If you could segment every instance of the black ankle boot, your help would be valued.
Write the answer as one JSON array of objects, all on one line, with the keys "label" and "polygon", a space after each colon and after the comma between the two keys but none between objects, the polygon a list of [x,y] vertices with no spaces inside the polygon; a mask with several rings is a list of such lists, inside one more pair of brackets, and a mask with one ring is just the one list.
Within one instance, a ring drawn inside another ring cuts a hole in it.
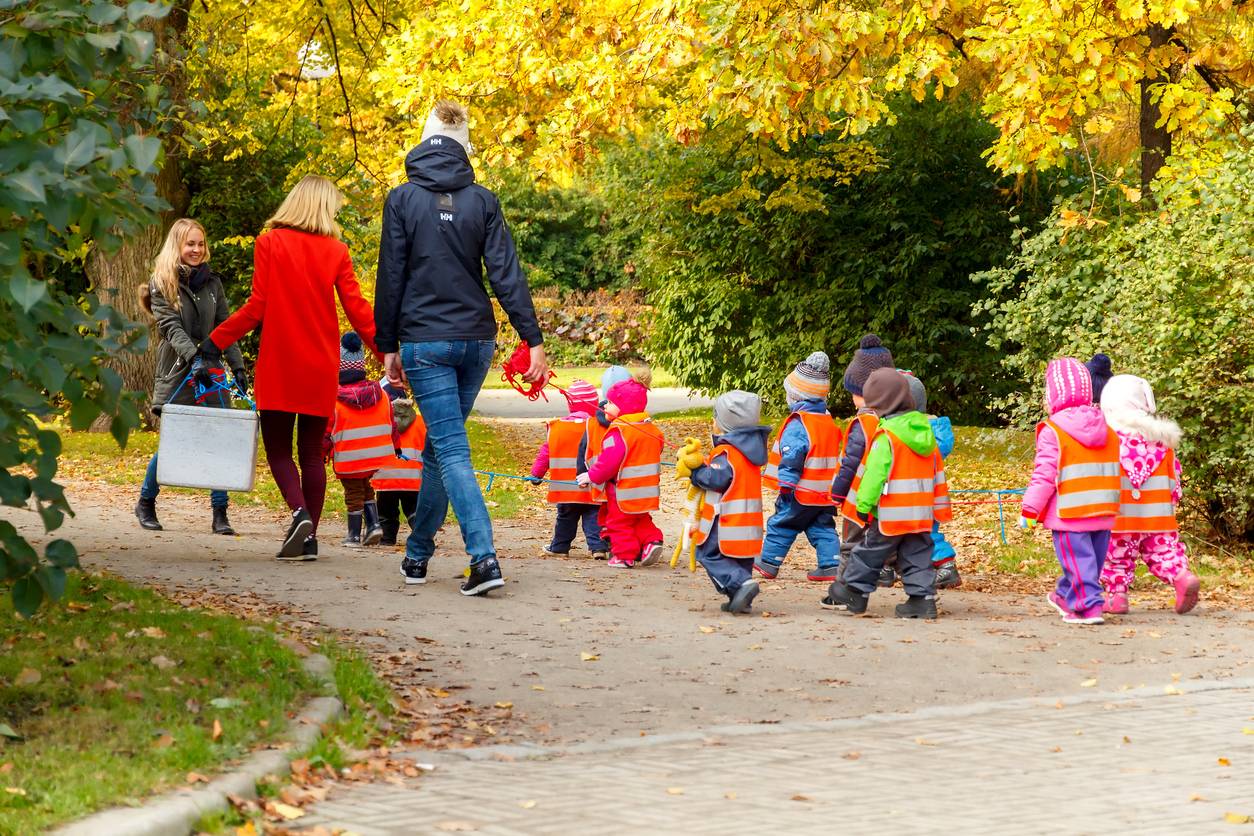
[{"label": "black ankle boot", "polygon": [[383,533],[380,524],[376,501],[366,501],[363,508],[363,523],[360,543],[364,546],[373,546],[379,544]]},{"label": "black ankle boot", "polygon": [[382,532],[382,536],[379,541],[379,545],[390,546],[396,545],[399,531],[400,523],[398,519],[380,519],[380,525]]},{"label": "black ankle boot", "polygon": [[227,517],[227,508],[224,506],[213,506],[213,516],[212,527],[213,533],[222,535],[233,536],[235,533]]},{"label": "black ankle boot", "polygon": [[347,516],[347,524],[348,534],[340,543],[340,545],[352,547],[358,547],[362,545],[362,530],[363,512],[349,512]]},{"label": "black ankle boot", "polygon": [[148,530],[159,531],[164,530],[156,515],[155,506],[155,499],[147,499],[141,497],[138,502],[135,508],[135,514],[142,528]]}]

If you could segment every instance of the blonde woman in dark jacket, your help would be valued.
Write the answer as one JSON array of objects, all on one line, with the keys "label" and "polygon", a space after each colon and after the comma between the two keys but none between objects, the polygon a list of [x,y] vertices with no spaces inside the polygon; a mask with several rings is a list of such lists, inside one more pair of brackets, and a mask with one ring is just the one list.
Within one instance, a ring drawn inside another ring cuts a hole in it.
[{"label": "blonde woman in dark jacket", "polygon": [[[159,415],[165,404],[201,405],[219,408],[231,408],[231,397],[222,391],[209,396],[203,404],[198,403],[189,372],[198,352],[199,343],[230,315],[220,276],[207,268],[209,252],[203,228],[197,221],[184,218],[174,223],[157,258],[150,282],[139,289],[141,305],[154,317],[161,341],[158,347],[152,410]],[[163,530],[156,514],[155,501],[160,489],[156,479],[158,458],[155,453],[149,463],[135,512],[141,526],[149,530]],[[211,491],[212,529],[217,534],[234,535],[227,517],[228,494],[224,491]],[[248,390],[243,357],[236,343],[223,352],[223,365],[230,368],[242,390]]]}]

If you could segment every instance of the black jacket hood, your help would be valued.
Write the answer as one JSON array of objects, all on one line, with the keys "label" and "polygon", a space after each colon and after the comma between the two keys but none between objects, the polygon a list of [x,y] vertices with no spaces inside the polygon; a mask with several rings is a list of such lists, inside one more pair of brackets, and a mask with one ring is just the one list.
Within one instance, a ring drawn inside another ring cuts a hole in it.
[{"label": "black jacket hood", "polygon": [[713,445],[727,444],[736,448],[753,464],[759,467],[767,463],[768,455],[767,440],[773,428],[765,426],[756,426],[737,429],[729,431],[721,435],[713,436]]},{"label": "black jacket hood", "polygon": [[428,141],[412,149],[406,156],[405,166],[408,179],[411,183],[434,192],[449,192],[458,190],[475,183],[475,175],[464,148],[454,139],[443,137],[443,144],[433,145]]}]

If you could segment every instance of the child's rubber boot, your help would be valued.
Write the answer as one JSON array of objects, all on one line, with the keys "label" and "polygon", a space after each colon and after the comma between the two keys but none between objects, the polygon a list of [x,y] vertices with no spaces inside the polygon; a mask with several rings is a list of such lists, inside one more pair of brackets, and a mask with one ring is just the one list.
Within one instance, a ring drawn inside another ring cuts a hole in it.
[{"label": "child's rubber boot", "polygon": [[952,557],[936,565],[935,569],[937,574],[936,583],[938,589],[956,588],[962,585],[962,580],[956,566],[956,562]]},{"label": "child's rubber boot", "polygon": [[808,581],[823,582],[832,582],[840,579],[839,564],[826,567],[818,567],[809,571],[806,576]]},{"label": "child's rubber boot", "polygon": [[870,597],[846,586],[841,581],[836,581],[829,586],[828,595],[819,602],[824,609],[843,610],[855,615],[865,614]]},{"label": "child's rubber boot", "polygon": [[898,579],[898,575],[893,566],[885,565],[882,569],[878,581],[879,588],[889,588],[895,585]]},{"label": "child's rubber boot", "polygon": [[757,581],[751,578],[743,583],[731,599],[727,611],[732,614],[740,614],[747,613],[750,609],[753,601],[759,593],[759,585]]},{"label": "child's rubber boot", "polygon": [[384,518],[380,520],[380,526],[382,530],[382,535],[378,545],[389,546],[396,546],[400,523],[399,519],[389,518]]},{"label": "child's rubber boot", "polygon": [[760,575],[765,579],[772,580],[777,577],[780,567],[770,564],[758,558],[754,560],[753,571]]},{"label": "child's rubber boot", "polygon": [[1129,613],[1129,604],[1126,596],[1118,593],[1111,593],[1107,595],[1101,611],[1105,614],[1121,615]]},{"label": "child's rubber boot", "polygon": [[363,544],[361,537],[363,518],[363,512],[349,512],[347,522],[348,534],[340,543],[340,545],[352,547],[359,547]]},{"label": "child's rubber boot", "polygon": [[373,546],[379,543],[383,535],[383,530],[380,524],[376,501],[366,501],[363,508],[363,532],[361,536],[361,545],[366,546]]},{"label": "child's rubber boot", "polygon": [[1198,602],[1200,590],[1200,580],[1190,571],[1185,569],[1172,581],[1176,592],[1175,605],[1175,611],[1179,614],[1184,614],[1192,610]]},{"label": "child's rubber boot", "polygon": [[926,596],[908,596],[907,601],[896,606],[895,612],[898,617],[904,619],[914,619],[918,618],[935,620],[939,617],[934,597]]}]

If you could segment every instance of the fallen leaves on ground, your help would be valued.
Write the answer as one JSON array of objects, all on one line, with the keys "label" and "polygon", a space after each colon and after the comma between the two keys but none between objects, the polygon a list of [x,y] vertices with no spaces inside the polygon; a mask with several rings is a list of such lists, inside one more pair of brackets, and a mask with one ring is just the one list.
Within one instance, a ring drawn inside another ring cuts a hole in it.
[{"label": "fallen leaves on ground", "polygon": [[141,630],[147,637],[155,639],[162,639],[167,637],[167,635],[160,627],[145,627]]},{"label": "fallen leaves on ground", "polygon": [[922,738],[915,739],[916,744],[922,745],[933,746],[938,746],[940,743]]},{"label": "fallen leaves on ground", "polygon": [[1218,758],[1218,765],[1225,766],[1229,766],[1232,764],[1228,758]]},{"label": "fallen leaves on ground", "polygon": [[1094,687],[1097,683],[1097,679],[1088,679],[1080,683],[1081,687]]},{"label": "fallen leaves on ground", "polygon": [[436,824],[436,828],[443,831],[466,832],[477,830],[479,827],[463,822],[442,822]]},{"label": "fallen leaves on ground", "polygon": [[538,803],[534,800],[527,800],[529,801],[520,802],[519,806],[525,809],[529,809],[534,808]]},{"label": "fallen leaves on ground", "polygon": [[42,677],[40,671],[30,668],[24,668],[14,680],[14,685],[21,687],[35,684],[41,681]]},{"label": "fallen leaves on ground", "polygon": [[591,661],[599,661],[599,655],[586,652],[582,652],[580,655],[582,661],[586,662]]},{"label": "fallen leaves on ground", "polygon": [[176,667],[179,663],[172,660],[163,655],[159,655],[151,658],[150,662],[160,670],[165,670]]},{"label": "fallen leaves on ground", "polygon": [[671,787],[673,788],[667,788],[667,793],[673,795],[682,795],[685,789],[681,788]]},{"label": "fallen leaves on ground", "polygon": [[1243,824],[1251,822],[1251,817],[1247,815],[1230,812],[1225,812],[1224,817],[1225,822],[1233,824]]}]

